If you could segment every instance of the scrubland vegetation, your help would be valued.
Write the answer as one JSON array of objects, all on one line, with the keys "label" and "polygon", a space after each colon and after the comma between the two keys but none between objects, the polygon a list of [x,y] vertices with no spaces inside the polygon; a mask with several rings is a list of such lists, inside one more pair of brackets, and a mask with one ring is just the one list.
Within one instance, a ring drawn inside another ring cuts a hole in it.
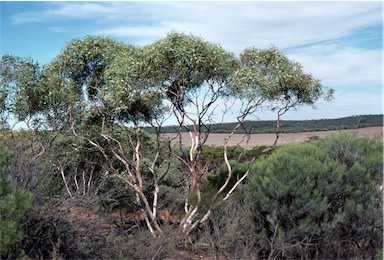
[{"label": "scrubland vegetation", "polygon": [[[221,162],[223,154],[220,147],[204,147],[202,154],[204,164],[212,168],[201,185],[201,208],[212,208],[212,215],[185,238],[179,227],[183,213],[185,188],[179,162],[170,161],[168,174],[159,182],[159,211],[169,215],[158,215],[164,235],[154,239],[147,228],[134,194],[126,185],[105,173],[100,166],[90,166],[95,163],[86,146],[73,150],[72,144],[64,148],[61,142],[56,143],[62,150],[62,160],[71,160],[65,171],[67,189],[58,170],[45,158],[31,161],[32,145],[28,131],[2,136],[2,157],[1,201],[0,208],[2,220],[1,233],[2,256],[7,258],[62,258],[66,259],[117,258],[127,257],[131,259],[197,257],[202,254],[208,258],[275,259],[290,258],[321,259],[380,258],[382,254],[382,137],[363,137],[342,133],[328,136],[321,140],[282,146],[267,154],[260,155],[264,147],[258,147],[245,153],[241,160],[236,160],[243,150],[237,147],[230,147],[229,157],[233,170],[230,187],[249,170],[249,176],[228,200],[211,200],[225,181],[228,170]],[[145,180],[145,195],[151,196],[151,179]],[[249,159],[255,157],[259,158],[250,166]],[[11,157],[10,149],[16,149]],[[190,198],[191,203],[197,198]]]},{"label": "scrubland vegetation", "polygon": [[[283,115],[288,111],[305,105],[314,106],[318,100],[331,101],[333,90],[325,91],[318,80],[302,71],[300,64],[289,60],[275,48],[263,50],[248,48],[238,58],[216,45],[197,37],[172,32],[165,38],[141,48],[117,42],[107,38],[92,37],[71,41],[51,63],[42,66],[32,60],[6,55],[1,59],[0,98],[1,125],[0,142],[0,254],[4,259],[192,259],[196,258],[223,259],[382,259],[382,200],[383,144],[382,136],[359,137],[353,134],[340,133],[298,144],[261,146],[245,149],[241,145],[229,146],[228,142],[234,134],[244,133],[243,143],[247,142],[250,133],[245,124],[249,115],[260,109],[270,109],[276,112],[275,131],[277,140],[281,131]],[[214,127],[217,103],[231,104],[233,100],[242,100],[242,108],[236,123],[228,130],[222,146],[209,146],[204,144]],[[170,139],[164,135],[163,122],[171,115],[179,122],[177,134]],[[183,145],[183,130],[189,134],[190,146]],[[14,129],[17,121],[25,129]]]}]

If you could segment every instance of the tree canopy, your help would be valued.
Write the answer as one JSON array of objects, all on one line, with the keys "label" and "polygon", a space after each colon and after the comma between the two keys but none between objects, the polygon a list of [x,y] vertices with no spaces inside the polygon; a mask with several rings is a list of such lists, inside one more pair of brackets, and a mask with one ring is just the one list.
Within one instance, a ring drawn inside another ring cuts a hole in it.
[{"label": "tree canopy", "polygon": [[285,106],[313,105],[321,98],[330,98],[333,92],[324,93],[321,83],[308,74],[304,73],[299,63],[290,60],[275,48],[261,50],[250,48],[243,51],[239,58],[217,45],[196,36],[173,32],[164,38],[144,47],[138,47],[102,37],[88,37],[71,41],[51,63],[43,67],[32,60],[6,55],[1,58],[1,104],[2,112],[6,111],[14,114],[20,120],[25,120],[29,116],[39,116],[50,120],[59,118],[63,121],[63,116],[76,112],[89,112],[96,108],[109,114],[111,119],[126,122],[141,120],[147,121],[157,114],[164,114],[164,105],[169,104],[174,107],[183,108],[191,99],[188,93],[195,93],[202,88],[216,88],[212,95],[228,96],[245,100],[263,99],[274,102],[276,107]]},{"label": "tree canopy", "polygon": [[314,105],[318,99],[323,98],[330,99],[333,94],[333,90],[329,90],[326,94],[319,80],[315,79],[309,74],[305,73],[299,63],[288,59],[285,55],[275,48],[271,48],[263,50],[259,50],[254,48],[246,48],[240,55],[241,67],[235,72],[231,82],[230,94],[250,100],[255,100],[262,98],[273,102],[278,105],[293,106],[297,106],[302,104],[307,105]]}]

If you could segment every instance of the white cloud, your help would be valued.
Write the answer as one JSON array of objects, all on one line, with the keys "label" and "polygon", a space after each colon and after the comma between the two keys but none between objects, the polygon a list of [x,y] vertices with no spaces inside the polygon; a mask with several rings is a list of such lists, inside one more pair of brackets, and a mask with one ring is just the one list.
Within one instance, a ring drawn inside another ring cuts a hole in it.
[{"label": "white cloud", "polygon": [[230,49],[235,52],[239,52],[249,46],[254,46],[260,48],[264,48],[272,44],[279,48],[285,48],[327,40],[346,35],[354,29],[381,22],[381,13],[376,2],[375,7],[368,4],[363,5],[358,3],[302,2],[274,2],[270,3],[262,2],[248,2],[243,5],[229,4],[222,7],[216,6],[217,11],[212,13],[208,11],[202,14],[198,14],[196,19],[202,19],[198,22],[204,30],[202,36],[211,40],[220,42],[225,47]]},{"label": "white cloud", "polygon": [[301,63],[305,71],[312,74],[315,78],[322,79],[322,83],[327,86],[332,87],[338,86],[343,87],[357,87],[380,88],[382,83],[382,54],[381,50],[368,50],[351,47],[342,48],[336,45],[316,45],[297,49],[287,53],[288,57]]},{"label": "white cloud", "polygon": [[378,114],[382,114],[382,97],[380,90],[374,93],[369,93],[363,92],[357,93],[335,92],[335,98],[332,102],[320,104],[318,105],[316,111],[308,107],[303,107],[296,111],[292,111],[287,113],[283,118],[287,120],[321,119],[336,118],[345,117],[353,115]]},{"label": "white cloud", "polygon": [[[132,25],[126,26],[116,27],[109,29],[104,29],[95,31],[94,34],[99,35],[115,37],[128,39],[128,43],[140,45],[142,46],[147,45],[152,43],[160,38],[165,37],[169,32],[174,31],[184,31],[181,29],[185,27],[185,23],[182,24],[174,22],[159,22],[158,24],[152,25]],[[193,25],[189,26],[192,27]]]},{"label": "white cloud", "polygon": [[50,7],[41,11],[25,12],[13,16],[13,24],[38,21],[51,21],[67,19],[90,19],[95,24],[94,33],[102,31],[112,36],[122,36],[121,31],[131,32],[131,27],[143,28],[147,38],[160,35],[152,31],[163,32],[168,32],[172,30],[178,30],[199,35],[210,41],[215,42],[232,51],[238,53],[246,47],[253,46],[264,48],[272,44],[279,48],[285,48],[327,40],[346,35],[354,29],[382,22],[381,11],[382,4],[374,2],[367,3],[356,2],[204,2],[160,2],[59,2],[49,5]]},{"label": "white cloud", "polygon": [[108,8],[109,4],[84,2],[57,2],[55,3],[50,3],[48,8],[43,10],[37,11],[31,11],[19,13],[12,16],[12,21],[13,25],[17,25],[25,23],[36,22],[46,22],[54,20],[65,19],[97,19],[97,17],[103,18],[107,15],[110,15],[120,9]]}]

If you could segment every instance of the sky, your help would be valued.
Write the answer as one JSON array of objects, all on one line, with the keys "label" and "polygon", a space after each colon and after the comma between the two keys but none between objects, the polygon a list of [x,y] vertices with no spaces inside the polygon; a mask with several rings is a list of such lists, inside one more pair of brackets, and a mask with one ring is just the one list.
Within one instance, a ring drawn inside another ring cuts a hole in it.
[{"label": "sky", "polygon": [[[81,39],[86,36],[105,36],[130,44],[144,46],[166,36],[170,32],[175,31],[202,37],[206,40],[220,45],[225,49],[238,55],[246,48],[251,47],[263,49],[275,46],[289,58],[302,64],[303,70],[322,82],[324,89],[332,88],[336,91],[334,100],[329,103],[319,103],[316,110],[304,108],[288,113],[282,118],[288,120],[300,120],[334,118],[356,115],[382,114],[383,52],[383,5],[382,1],[362,2],[286,1],[280,2],[240,1],[155,1],[151,2],[133,1],[104,2],[100,1],[86,2],[65,2],[6,2],[0,1],[1,20],[0,43],[0,55],[9,54],[30,58],[43,64],[47,64],[73,39]],[[275,119],[270,113],[263,111],[256,117],[265,120]],[[225,121],[235,121],[233,116]]]}]

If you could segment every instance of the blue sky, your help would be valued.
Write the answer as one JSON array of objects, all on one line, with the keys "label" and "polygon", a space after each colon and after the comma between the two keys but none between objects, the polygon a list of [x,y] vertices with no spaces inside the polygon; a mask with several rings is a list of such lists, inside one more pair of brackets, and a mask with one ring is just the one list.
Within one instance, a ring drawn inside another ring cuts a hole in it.
[{"label": "blue sky", "polygon": [[[286,114],[284,119],[310,119],[335,118],[352,115],[373,114],[381,114],[383,101],[382,97],[383,21],[383,3],[379,1],[369,2],[297,2],[219,1],[207,2],[203,1],[137,2],[126,1],[112,2],[0,2],[1,20],[1,55],[8,54],[32,58],[44,64],[53,59],[65,46],[70,40],[88,35],[102,35],[127,43],[141,46],[152,43],[172,31],[176,31],[200,36],[209,41],[219,44],[226,49],[237,54],[248,47],[265,48],[276,46],[290,58],[301,63],[306,72],[321,80],[324,86],[335,89],[335,99],[332,103],[319,104],[317,110],[303,108]],[[261,112],[258,117],[262,119],[274,119],[268,112]]]}]

